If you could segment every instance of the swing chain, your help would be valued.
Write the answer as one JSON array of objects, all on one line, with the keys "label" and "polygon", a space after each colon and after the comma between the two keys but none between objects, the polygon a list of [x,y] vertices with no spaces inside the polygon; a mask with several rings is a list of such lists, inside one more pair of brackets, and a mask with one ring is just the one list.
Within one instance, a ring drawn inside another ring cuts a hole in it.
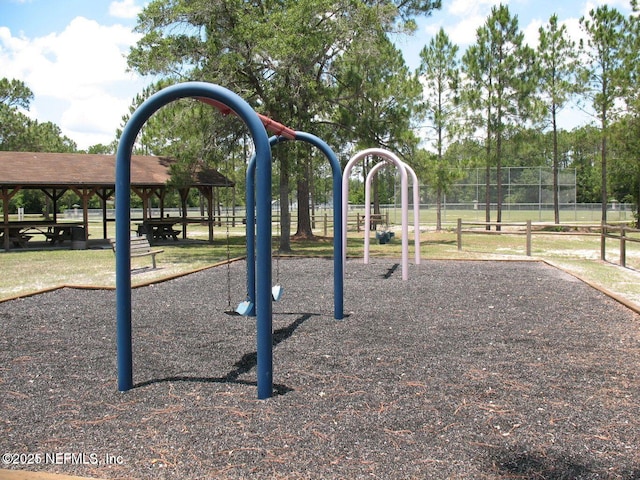
[{"label": "swing chain", "polygon": [[229,229],[228,218],[227,217],[226,228],[226,245],[227,267],[227,293],[228,307],[230,310],[232,305],[231,300],[231,269],[230,262],[230,234]]}]

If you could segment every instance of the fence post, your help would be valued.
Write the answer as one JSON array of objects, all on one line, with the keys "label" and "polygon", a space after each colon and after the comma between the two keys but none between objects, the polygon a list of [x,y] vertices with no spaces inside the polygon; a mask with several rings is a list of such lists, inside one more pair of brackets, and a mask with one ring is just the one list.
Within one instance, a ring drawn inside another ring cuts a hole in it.
[{"label": "fence post", "polygon": [[527,220],[526,229],[526,254],[527,256],[531,256],[532,234],[532,224],[531,220]]},{"label": "fence post", "polygon": [[326,211],[324,214],[324,237],[327,237],[328,235],[328,217]]},{"label": "fence post", "polygon": [[625,226],[623,225],[621,226],[620,237],[620,264],[622,267],[626,267],[626,245],[625,230]]},{"label": "fence post", "polygon": [[602,261],[606,261],[606,224],[603,222],[601,222],[601,241],[600,256],[600,260]]},{"label": "fence post", "polygon": [[357,218],[356,220],[357,226],[357,232],[360,232],[360,215],[358,211],[356,214]]},{"label": "fence post", "polygon": [[458,251],[462,251],[462,219],[458,217],[457,222],[457,247]]}]

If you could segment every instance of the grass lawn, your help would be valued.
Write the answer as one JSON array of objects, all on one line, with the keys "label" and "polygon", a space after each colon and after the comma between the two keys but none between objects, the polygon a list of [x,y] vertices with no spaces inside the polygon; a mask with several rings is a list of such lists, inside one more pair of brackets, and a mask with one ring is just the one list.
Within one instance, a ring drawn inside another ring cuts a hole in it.
[{"label": "grass lawn", "polygon": [[[456,233],[451,231],[421,233],[422,259],[513,259],[530,258],[547,260],[640,306],[640,244],[627,242],[627,268],[619,267],[619,240],[607,240],[607,262],[600,261],[600,237],[579,235],[534,235],[532,242],[532,257],[526,257],[525,235],[511,234],[496,235],[465,233],[461,252],[457,249]],[[0,278],[0,300],[66,285],[93,287],[115,287],[115,258],[111,248],[83,250],[26,248],[0,252],[0,262],[3,274]],[[190,227],[189,236],[193,241],[168,242],[159,246],[165,251],[157,256],[158,269],[151,269],[151,259],[147,257],[132,258],[132,285],[145,284],[213,265],[226,259],[244,255],[246,246],[242,228],[231,229],[227,250],[226,232],[217,229],[214,244],[206,244],[206,228]],[[333,239],[318,236],[315,240],[292,241],[293,256],[333,256]],[[398,231],[392,243],[379,245],[372,234],[370,253],[375,256],[401,257],[401,242]],[[349,232],[348,256],[363,256],[363,233]],[[413,261],[413,237],[409,236],[410,262]],[[100,237],[97,233],[91,238]]]}]

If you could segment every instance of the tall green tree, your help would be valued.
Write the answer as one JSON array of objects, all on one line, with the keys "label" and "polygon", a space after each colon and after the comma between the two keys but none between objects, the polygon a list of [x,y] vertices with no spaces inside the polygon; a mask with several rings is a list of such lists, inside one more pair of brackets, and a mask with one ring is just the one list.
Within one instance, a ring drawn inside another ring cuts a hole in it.
[{"label": "tall green tree", "polygon": [[30,104],[34,97],[32,92],[22,80],[3,78],[0,81],[0,104],[10,109],[21,108],[27,110],[29,109]]},{"label": "tall green tree", "polygon": [[590,100],[599,122],[600,130],[601,193],[602,212],[601,221],[606,224],[607,216],[607,206],[609,198],[607,191],[607,168],[608,146],[610,134],[610,124],[617,114],[616,109],[616,102],[621,96],[621,89],[628,73],[625,69],[624,57],[625,53],[625,30],[626,22],[624,17],[617,9],[611,9],[606,5],[591,10],[588,15],[581,18],[579,22],[587,35],[587,42],[580,41],[581,52],[585,59],[581,80],[587,88],[587,96]]},{"label": "tall green tree", "polygon": [[419,73],[424,82],[423,105],[426,112],[426,116],[435,134],[435,139],[431,142],[435,149],[436,153],[434,161],[427,173],[436,190],[436,230],[440,232],[442,223],[442,204],[443,194],[449,184],[457,178],[456,171],[453,164],[445,164],[444,159],[444,154],[448,145],[455,141],[460,132],[459,104],[460,70],[458,55],[458,46],[452,43],[444,29],[440,29],[434,38],[420,52],[421,63],[419,69]]},{"label": "tall green tree", "polygon": [[524,35],[519,29],[517,16],[512,16],[507,6],[501,5],[492,9],[491,14],[483,26],[478,29],[476,36],[476,43],[468,48],[463,57],[463,70],[468,80],[465,86],[465,101],[473,115],[472,119],[475,126],[485,129],[486,171],[486,184],[485,205],[486,221],[491,222],[491,197],[490,186],[492,165],[496,167],[497,185],[496,198],[498,223],[502,222],[502,203],[503,199],[502,184],[503,142],[508,125],[526,120],[531,100],[530,93],[535,89],[535,74],[533,50],[524,44]]},{"label": "tall green tree", "polygon": [[56,125],[50,122],[39,122],[28,117],[23,111],[28,111],[34,97],[32,91],[20,80],[1,78],[0,83],[0,150],[9,151],[36,151],[59,152],[74,152],[77,148],[75,142],[63,135],[61,129]]},{"label": "tall green tree", "polygon": [[2,78],[0,81],[0,149],[7,151],[16,150],[23,150],[19,147],[24,144],[28,126],[31,121],[27,116],[23,114],[20,110],[28,110],[33,97],[31,90],[21,81],[13,79]]},{"label": "tall green tree", "polygon": [[[128,61],[131,68],[143,74],[153,73],[179,80],[202,80],[220,84],[238,93],[262,113],[294,128],[314,132],[316,124],[326,122],[333,112],[334,67],[336,62],[354,47],[369,46],[362,53],[367,56],[376,55],[380,32],[389,32],[412,27],[411,18],[440,6],[440,0],[377,1],[325,0],[278,0],[274,2],[261,0],[249,4],[240,0],[154,0],[147,5],[139,17],[137,28],[142,38],[129,54]],[[308,160],[304,158],[288,159],[294,172],[306,170]],[[281,250],[289,250],[289,226],[282,223]],[[282,168],[281,181],[286,181],[290,175]],[[287,208],[287,198],[281,198],[281,208]],[[281,193],[289,191],[288,185],[280,185]]]},{"label": "tall green tree", "polygon": [[619,201],[634,204],[636,209],[635,215],[637,228],[640,228],[640,116],[630,114],[625,116],[611,126],[612,152],[612,159],[609,177],[612,193]]},{"label": "tall green tree", "polygon": [[[374,49],[377,55],[363,55],[364,46],[349,51],[336,63],[334,76],[336,87],[333,101],[335,105],[334,125],[341,130],[343,141],[357,143],[358,147],[379,147],[396,151],[400,156],[409,157],[413,151],[418,140],[411,132],[411,121],[418,113],[418,104],[421,94],[421,87],[417,75],[413,75],[406,66],[402,53],[393,45],[385,35],[378,35]],[[373,48],[369,43],[366,48]]]},{"label": "tall green tree", "polygon": [[613,126],[612,135],[614,155],[610,178],[614,196],[621,201],[632,201],[636,207],[636,226],[640,229],[640,66],[637,59],[640,54],[640,17],[636,14],[640,9],[636,0],[631,2],[635,14],[630,15],[626,20],[625,37],[625,48],[623,64],[623,70],[628,74],[623,77],[622,99],[624,103],[624,112],[620,119]]},{"label": "tall green tree", "polygon": [[[339,130],[343,142],[356,144],[358,148],[378,147],[393,151],[415,168],[414,152],[419,140],[411,130],[411,121],[418,113],[419,100],[421,95],[421,86],[417,76],[409,71],[404,61],[402,54],[389,40],[386,35],[380,34],[376,40],[378,44],[375,48],[380,54],[365,56],[361,52],[366,49],[370,49],[372,45],[363,45],[348,52],[336,63],[335,74],[336,88],[334,124]],[[372,186],[374,213],[380,213],[380,203],[381,187],[393,181],[396,172],[392,169],[384,169],[377,174]],[[371,165],[365,160],[364,177]]]},{"label": "tall green tree", "polygon": [[[600,189],[601,185],[600,164],[599,160],[600,152],[600,139],[599,128],[592,125],[587,125],[575,129],[569,133],[561,132],[560,138],[562,143],[568,144],[566,155],[568,160],[568,167],[576,169],[577,192],[575,200],[579,203],[596,203],[600,201],[601,197]],[[562,142],[563,137],[567,137],[565,142]]]},{"label": "tall green tree", "polygon": [[[78,149],[74,141],[63,135],[59,127],[51,122],[39,122],[30,118],[23,112],[28,110],[34,97],[32,91],[20,80],[1,78],[0,83],[0,150],[6,151],[57,152],[74,152]],[[15,194],[10,202],[11,208],[24,207],[27,213],[42,213],[46,203],[46,198],[43,192],[39,190],[23,189]]]},{"label": "tall green tree", "polygon": [[577,79],[578,65],[578,56],[575,42],[569,38],[566,25],[558,25],[558,18],[555,14],[550,17],[548,24],[539,29],[539,39],[537,49],[537,58],[540,75],[538,86],[539,93],[544,110],[544,117],[546,121],[550,121],[553,147],[552,155],[554,220],[557,225],[560,221],[558,176],[560,157],[558,138],[558,114],[574,95],[580,91]]}]

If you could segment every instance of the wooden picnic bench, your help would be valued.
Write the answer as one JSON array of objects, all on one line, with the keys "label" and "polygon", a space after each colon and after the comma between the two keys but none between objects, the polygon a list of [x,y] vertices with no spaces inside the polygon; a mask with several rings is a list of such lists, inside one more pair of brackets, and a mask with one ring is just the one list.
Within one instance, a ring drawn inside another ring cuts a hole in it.
[{"label": "wooden picnic bench", "polygon": [[139,236],[145,235],[151,243],[155,240],[166,240],[171,238],[176,242],[178,239],[178,235],[183,231],[172,228],[175,224],[179,223],[180,219],[166,217],[168,218],[152,219],[145,220],[140,224],[138,225],[137,232]]},{"label": "wooden picnic bench", "polygon": [[[11,233],[9,236],[9,240],[14,247],[19,247],[26,248],[27,246],[27,242],[33,237],[30,235],[25,235],[21,233],[17,232],[18,233]],[[3,232],[0,236],[0,245],[4,244],[4,235]]]},{"label": "wooden picnic bench", "polygon": [[[130,237],[130,247],[131,257],[152,256],[152,261],[153,269],[157,269],[156,260],[156,255],[165,251],[161,249],[152,250],[148,239],[144,236],[141,237]],[[116,241],[110,238],[110,243],[115,254],[116,251]]]}]

